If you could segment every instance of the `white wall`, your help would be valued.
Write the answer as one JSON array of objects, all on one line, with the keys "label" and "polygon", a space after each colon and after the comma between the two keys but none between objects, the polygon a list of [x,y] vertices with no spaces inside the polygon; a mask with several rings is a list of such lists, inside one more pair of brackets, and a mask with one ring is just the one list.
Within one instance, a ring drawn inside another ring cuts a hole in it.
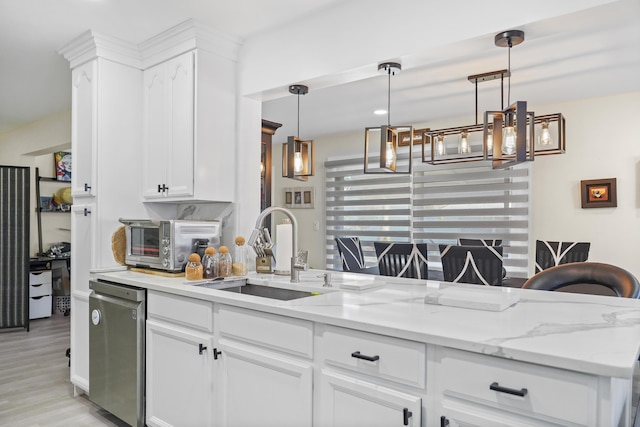
[{"label": "white wall", "polygon": [[[532,239],[575,241],[588,241],[592,243],[589,260],[614,264],[624,268],[640,278],[639,249],[632,245],[640,235],[640,145],[634,135],[633,123],[640,115],[640,92],[548,105],[529,106],[539,115],[561,112],[566,118],[567,154],[539,157],[533,162],[533,201],[531,235]],[[299,248],[310,250],[310,266],[317,268],[325,268],[324,162],[327,158],[348,155],[363,155],[364,128],[352,132],[327,136],[316,140],[316,175],[304,183],[281,177],[281,144],[273,145],[274,173],[273,205],[283,205],[283,187],[302,186],[314,186],[316,190],[315,209],[293,209],[299,224]],[[618,191],[618,208],[581,209],[580,180],[617,177]],[[468,117],[457,121],[452,119],[442,123],[428,123],[432,129],[472,123]],[[314,221],[319,221],[320,229],[316,232],[313,227]],[[278,141],[287,136],[279,135]]]},{"label": "white wall", "polygon": [[[7,133],[0,134],[0,165],[25,166],[31,168],[31,217],[30,240],[30,253],[33,257],[38,251],[38,245],[37,222],[35,209],[38,205],[36,200],[35,167],[39,167],[41,175],[51,177],[55,176],[53,152],[58,151],[69,151],[71,147],[71,111],[67,110],[35,122]],[[50,243],[61,241],[70,242],[70,214],[43,214],[42,229],[43,233],[43,251],[47,250]],[[61,186],[53,182],[42,186],[43,195],[50,195]]]},{"label": "white wall", "polygon": [[[589,260],[615,264],[630,271],[640,279],[640,249],[633,244],[640,236],[640,145],[635,135],[635,122],[640,116],[640,92],[616,96],[596,98],[547,106],[536,107],[535,111],[562,112],[567,119],[567,151],[565,155],[541,157],[534,162],[533,213],[532,237],[545,240],[590,241],[591,245]],[[580,180],[617,178],[617,194],[618,206],[614,208],[581,209]]]}]

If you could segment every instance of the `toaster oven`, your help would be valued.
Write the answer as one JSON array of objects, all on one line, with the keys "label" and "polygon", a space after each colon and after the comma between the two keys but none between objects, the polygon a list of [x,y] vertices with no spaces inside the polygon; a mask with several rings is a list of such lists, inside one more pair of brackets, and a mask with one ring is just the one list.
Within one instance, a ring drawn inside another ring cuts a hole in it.
[{"label": "toaster oven", "polygon": [[125,225],[126,245],[125,263],[130,266],[141,268],[155,269],[170,272],[183,272],[190,253],[198,253],[202,256],[207,246],[219,246],[221,237],[221,225],[219,221],[171,220],[150,220],[120,219],[119,221]]}]

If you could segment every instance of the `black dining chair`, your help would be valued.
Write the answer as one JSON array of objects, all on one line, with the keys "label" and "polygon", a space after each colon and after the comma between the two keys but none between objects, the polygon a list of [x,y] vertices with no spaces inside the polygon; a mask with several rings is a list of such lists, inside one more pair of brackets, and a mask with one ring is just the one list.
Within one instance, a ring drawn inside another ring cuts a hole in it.
[{"label": "black dining chair", "polygon": [[[487,247],[492,246],[502,246],[502,239],[478,239],[458,238],[458,242],[460,246],[483,246]],[[503,265],[502,270],[502,277],[504,280],[507,276],[507,272]]]},{"label": "black dining chair", "polygon": [[361,243],[358,237],[335,237],[335,239],[344,271],[369,274],[378,274],[378,268],[375,266],[367,267]]},{"label": "black dining chair", "polygon": [[446,282],[477,284],[491,286],[501,286],[503,275],[503,248],[500,246],[478,246],[444,245],[440,244],[439,247],[444,278]]},{"label": "black dining chair", "polygon": [[590,242],[564,242],[536,240],[536,256],[535,273],[538,273],[546,269],[551,267],[568,263],[581,262],[587,261],[590,248]]},{"label": "black dining chair", "polygon": [[530,289],[556,291],[560,290],[568,292],[580,293],[603,294],[596,289],[601,288],[609,289],[611,296],[631,298],[638,298],[640,294],[640,282],[628,271],[610,264],[591,262],[577,262],[575,263],[568,263],[548,268],[536,274],[524,283],[523,289]]},{"label": "black dining chair", "polygon": [[380,275],[387,276],[423,279],[428,279],[427,244],[413,243],[400,243],[374,242]]}]

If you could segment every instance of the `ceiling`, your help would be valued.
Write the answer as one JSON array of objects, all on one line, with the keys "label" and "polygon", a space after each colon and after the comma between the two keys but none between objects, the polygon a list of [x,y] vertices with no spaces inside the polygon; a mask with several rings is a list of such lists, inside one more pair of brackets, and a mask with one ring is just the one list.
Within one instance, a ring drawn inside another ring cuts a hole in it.
[{"label": "ceiling", "polygon": [[[189,18],[194,18],[223,32],[245,40],[283,25],[351,0],[237,0],[231,1],[171,0],[1,0],[0,5],[0,134],[69,108],[71,103],[70,72],[68,63],[57,51],[68,42],[88,29],[135,43],[139,43]],[[517,28],[525,31],[525,42],[511,49],[511,101],[525,99],[539,115],[558,111],[537,111],[535,107],[550,103],[640,90],[640,0],[618,0],[571,14],[529,23]],[[467,80],[467,76],[507,68],[508,50],[494,46],[494,32],[477,38],[451,44],[444,42],[437,48],[400,58],[404,69],[391,78],[391,124],[427,124],[460,117],[474,118],[475,87]],[[365,77],[344,84],[314,88],[314,82],[299,82],[310,86],[309,94],[300,97],[300,138],[316,138],[324,134],[355,130],[387,123],[387,116],[374,116],[373,111],[387,106],[387,76],[376,73],[375,66]],[[276,142],[298,133],[296,96],[288,94],[284,88],[276,95],[270,94],[263,103],[263,118],[284,124],[276,135]],[[500,81],[479,83],[478,90],[479,111],[500,108]],[[508,85],[505,81],[505,104]]]}]

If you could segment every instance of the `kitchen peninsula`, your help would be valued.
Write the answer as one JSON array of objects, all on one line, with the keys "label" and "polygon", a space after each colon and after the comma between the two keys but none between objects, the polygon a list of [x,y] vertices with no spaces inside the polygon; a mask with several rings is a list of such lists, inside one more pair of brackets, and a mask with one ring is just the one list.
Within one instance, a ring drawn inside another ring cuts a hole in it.
[{"label": "kitchen peninsula", "polygon": [[[293,425],[297,426],[400,425],[422,426],[497,425],[630,426],[632,381],[640,346],[640,301],[632,299],[456,284],[454,290],[479,304],[478,291],[494,301],[507,300],[516,303],[501,311],[425,303],[425,297],[451,290],[453,285],[432,281],[363,276],[331,271],[333,287],[323,287],[323,270],[301,272],[301,284],[291,284],[287,276],[250,274],[248,284],[312,291],[313,296],[285,301],[196,286],[180,278],[167,278],[126,271],[96,274],[98,279],[147,288],[147,390],[146,421],[148,425]],[[371,288],[359,291],[341,288],[368,282]]]}]

